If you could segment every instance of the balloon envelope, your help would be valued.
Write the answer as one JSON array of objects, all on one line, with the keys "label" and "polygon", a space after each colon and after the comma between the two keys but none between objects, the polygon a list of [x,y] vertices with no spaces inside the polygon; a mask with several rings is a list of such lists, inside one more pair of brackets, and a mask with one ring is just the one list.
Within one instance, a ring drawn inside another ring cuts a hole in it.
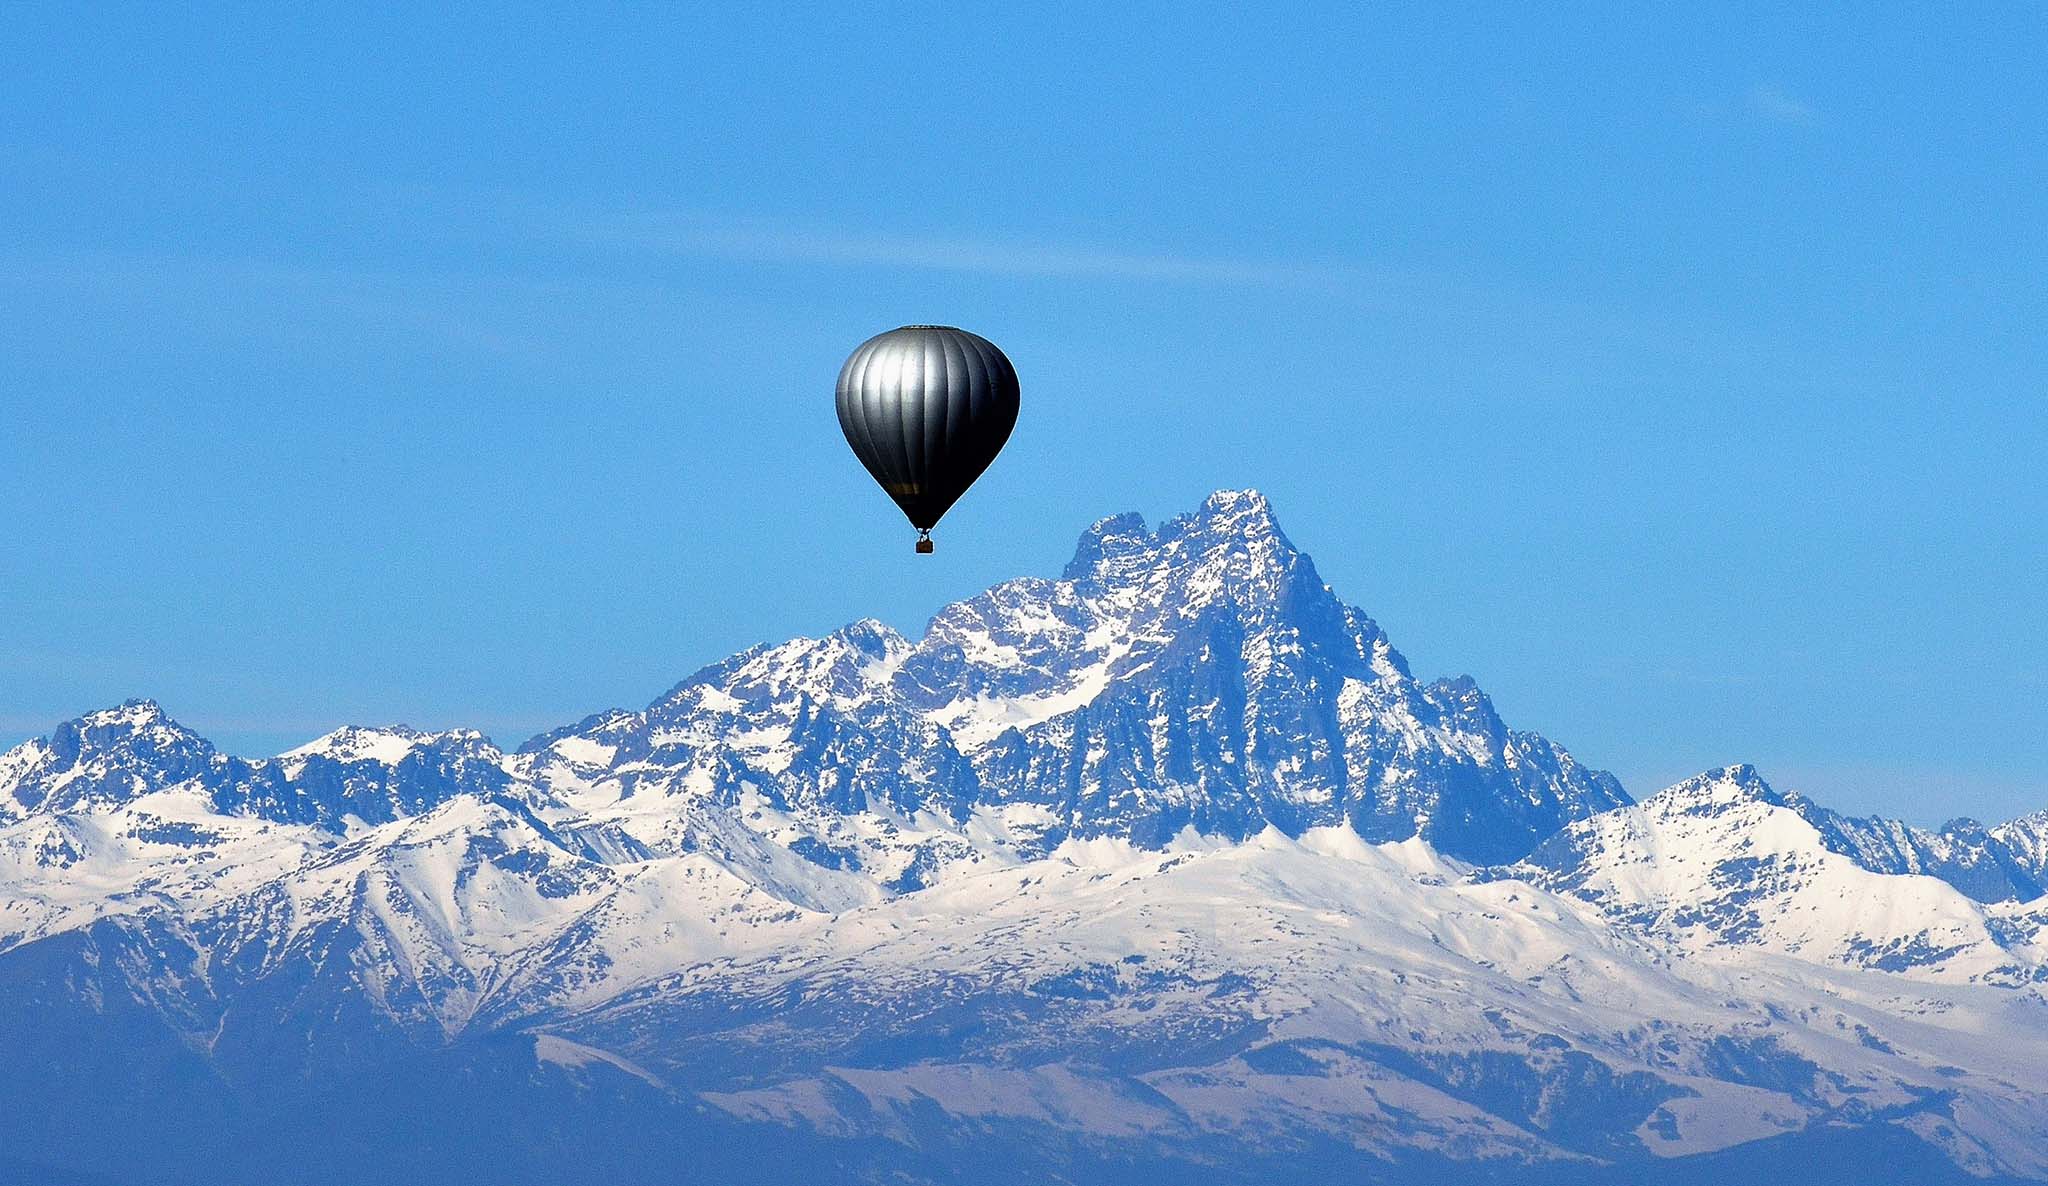
[{"label": "balloon envelope", "polygon": [[913,325],[878,334],[857,348],[842,367],[836,390],[837,413],[847,441],[864,466],[921,532],[929,531],[991,463],[1009,437],[1019,412],[1019,386],[1013,366],[999,348],[980,336],[954,327]]}]

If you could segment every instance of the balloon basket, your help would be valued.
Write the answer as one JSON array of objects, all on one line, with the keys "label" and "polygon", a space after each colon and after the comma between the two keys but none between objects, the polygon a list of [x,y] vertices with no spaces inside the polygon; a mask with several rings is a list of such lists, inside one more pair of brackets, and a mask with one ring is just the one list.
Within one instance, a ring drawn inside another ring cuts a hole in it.
[{"label": "balloon basket", "polygon": [[928,538],[921,538],[916,542],[915,549],[916,554],[932,554],[934,551],[934,544],[932,540]]}]

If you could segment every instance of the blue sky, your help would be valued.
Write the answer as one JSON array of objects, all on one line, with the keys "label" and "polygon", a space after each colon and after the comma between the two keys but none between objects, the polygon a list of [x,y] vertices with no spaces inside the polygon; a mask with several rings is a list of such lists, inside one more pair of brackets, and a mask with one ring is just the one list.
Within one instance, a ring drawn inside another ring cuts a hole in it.
[{"label": "blue sky", "polygon": [[[1841,807],[1930,821],[2046,807],[2048,457],[2048,98],[2040,5],[1809,12],[1328,6],[1281,16],[1146,5],[1004,14],[953,4],[764,14],[495,12],[455,18],[12,6],[0,48],[0,497],[0,741],[138,694],[241,753],[273,752],[345,721],[482,726],[506,742],[608,705],[640,705],[695,667],[740,647],[876,615],[914,633],[934,607],[1012,575],[1056,573],[1085,524],[1115,510],[1171,516],[1220,486],[1258,486],[1338,591],[1376,616],[1421,673],[1473,673],[1513,724],[1549,733],[1643,793],[1707,766],[1741,759]],[[829,404],[838,362],[871,332],[914,320],[965,324],[1006,347],[1024,380],[1024,418],[1003,459],[944,523],[928,559],[843,447]]]}]

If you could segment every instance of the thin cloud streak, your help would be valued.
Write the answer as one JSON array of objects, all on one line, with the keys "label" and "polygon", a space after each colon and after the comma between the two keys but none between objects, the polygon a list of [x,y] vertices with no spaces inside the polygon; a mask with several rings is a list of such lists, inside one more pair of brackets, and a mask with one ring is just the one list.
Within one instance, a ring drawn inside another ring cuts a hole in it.
[{"label": "thin cloud streak", "polygon": [[1790,94],[1776,84],[1760,83],[1750,89],[1745,96],[1745,107],[1753,114],[1776,123],[1810,126],[1818,122],[1818,112],[1812,105]]},{"label": "thin cloud streak", "polygon": [[1759,82],[1738,93],[1729,93],[1691,108],[1694,117],[1719,123],[1726,122],[1765,123],[1793,127],[1815,127],[1822,121],[1820,111],[1813,104],[1773,82]]},{"label": "thin cloud streak", "polygon": [[673,291],[656,284],[574,272],[506,271],[369,267],[321,261],[159,252],[82,251],[0,259],[0,292],[25,292],[26,299],[48,303],[55,294],[96,294],[176,311],[183,334],[198,334],[206,328],[294,343],[322,340],[344,326],[353,332],[425,334],[456,348],[499,357],[534,357],[553,353],[546,336],[536,325],[556,325],[564,308],[644,309],[673,298]]},{"label": "thin cloud streak", "polygon": [[1283,287],[1326,287],[1357,279],[1350,269],[1177,253],[1114,251],[1064,245],[909,234],[791,227],[755,220],[725,222],[685,218],[626,217],[581,224],[575,236],[596,244],[659,250],[674,254],[758,262],[947,271],[986,275],[1064,279],[1109,279],[1160,282]]}]

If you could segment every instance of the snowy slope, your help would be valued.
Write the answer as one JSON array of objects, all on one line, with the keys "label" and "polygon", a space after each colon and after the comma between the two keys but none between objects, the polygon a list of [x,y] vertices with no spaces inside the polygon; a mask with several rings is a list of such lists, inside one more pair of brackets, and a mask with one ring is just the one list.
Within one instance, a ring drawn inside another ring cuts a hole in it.
[{"label": "snowy slope", "polygon": [[1266,500],[1254,492],[1218,492],[1197,511],[1148,532],[1135,515],[1105,519],[1089,530],[1060,581],[1014,581],[941,612],[901,664],[895,682],[904,695],[962,739],[992,800],[1040,806],[1051,815],[1048,838],[1112,834],[1156,844],[1183,828],[1247,837],[1271,824],[1291,833],[1348,820],[1364,834],[1389,840],[1424,834],[1446,852],[1481,860],[1513,859],[1562,822],[1626,801],[1619,785],[1538,736],[1509,732],[1469,680],[1422,684],[1368,616],[1340,601],[1281,530]]},{"label": "snowy slope", "polygon": [[[357,1108],[396,1067],[508,1108],[548,1083],[550,1115],[583,1124],[630,1099],[678,1118],[862,1150],[877,1176],[946,1177],[915,1150],[974,1148],[1021,1167],[1052,1145],[1152,1168],[1245,1165],[1297,1177],[1341,1154],[1437,1182],[1447,1166],[1582,1168],[1727,1155],[1844,1135],[1882,1162],[1906,1142],[1946,1173],[2048,1180],[2048,815],[1930,830],[1843,816],[1737,766],[1709,772],[1640,802],[1545,738],[1509,729],[1470,679],[1419,681],[1373,621],[1329,591],[1256,493],[1224,492],[1155,530],[1125,515],[1091,527],[1061,578],[1011,581],[942,611],[915,641],[875,621],[747,651],[690,676],[643,710],[602,712],[504,753],[477,732],[345,727],[270,760],[226,756],[145,700],[90,714],[0,757],[0,1043],[27,1053],[0,1070],[0,1099],[43,1131],[118,1122],[104,1083],[134,1074],[133,1099],[215,1099],[226,1153],[262,1142],[229,1119],[288,1089]],[[493,1080],[511,1040],[524,1071]]]},{"label": "snowy slope", "polygon": [[1877,873],[1833,849],[1802,812],[1746,765],[1708,772],[1639,803],[1570,825],[1509,873],[1594,904],[1618,924],[1656,936],[1682,951],[1745,947],[1798,956],[1813,963],[1877,969],[1924,980],[2021,986],[2033,979],[2036,969],[2014,958],[1995,936],[1984,907],[1937,877]]},{"label": "snowy slope", "polygon": [[1796,794],[1787,794],[1786,801],[1816,828],[1827,847],[1876,872],[1924,874],[1942,879],[1979,901],[2031,900],[2048,891],[2048,867],[2044,867],[2039,846],[2044,829],[2039,815],[2021,818],[1992,830],[1969,818],[1954,819],[1931,831],[1894,820],[1846,817]]},{"label": "snowy slope", "polygon": [[[573,1019],[570,1034],[684,1083],[710,1065],[724,1078],[708,1097],[733,1113],[846,1132],[889,1132],[926,1100],[962,1115],[999,1114],[1114,1137],[1135,1129],[1162,1139],[1224,1129],[1250,1140],[1314,1131],[1381,1154],[1453,1149],[1507,1159],[1610,1155],[1625,1148],[1681,1157],[1802,1128],[1889,1112],[1903,1125],[1948,1124],[1957,1156],[2007,1172],[2042,1173],[2048,1119],[2038,1061],[2048,1050],[2040,999],[1956,975],[1903,987],[1888,974],[1782,958],[1689,958],[1654,937],[1611,926],[1604,912],[1517,880],[1473,879],[1417,842],[1371,845],[1342,825],[1291,839],[1272,829],[1246,842],[1157,854],[1116,842],[1071,843],[1043,863],[979,875],[842,916],[771,960],[735,967],[717,987],[684,983]],[[794,1027],[826,1071],[794,1076],[761,1072],[760,1048]],[[958,1023],[959,1000],[985,1001],[975,1027],[937,1056],[923,1035]],[[764,1005],[734,1018],[733,997]],[[645,1034],[691,1033],[681,1046]],[[1857,923],[1882,926],[1885,907]]]}]

